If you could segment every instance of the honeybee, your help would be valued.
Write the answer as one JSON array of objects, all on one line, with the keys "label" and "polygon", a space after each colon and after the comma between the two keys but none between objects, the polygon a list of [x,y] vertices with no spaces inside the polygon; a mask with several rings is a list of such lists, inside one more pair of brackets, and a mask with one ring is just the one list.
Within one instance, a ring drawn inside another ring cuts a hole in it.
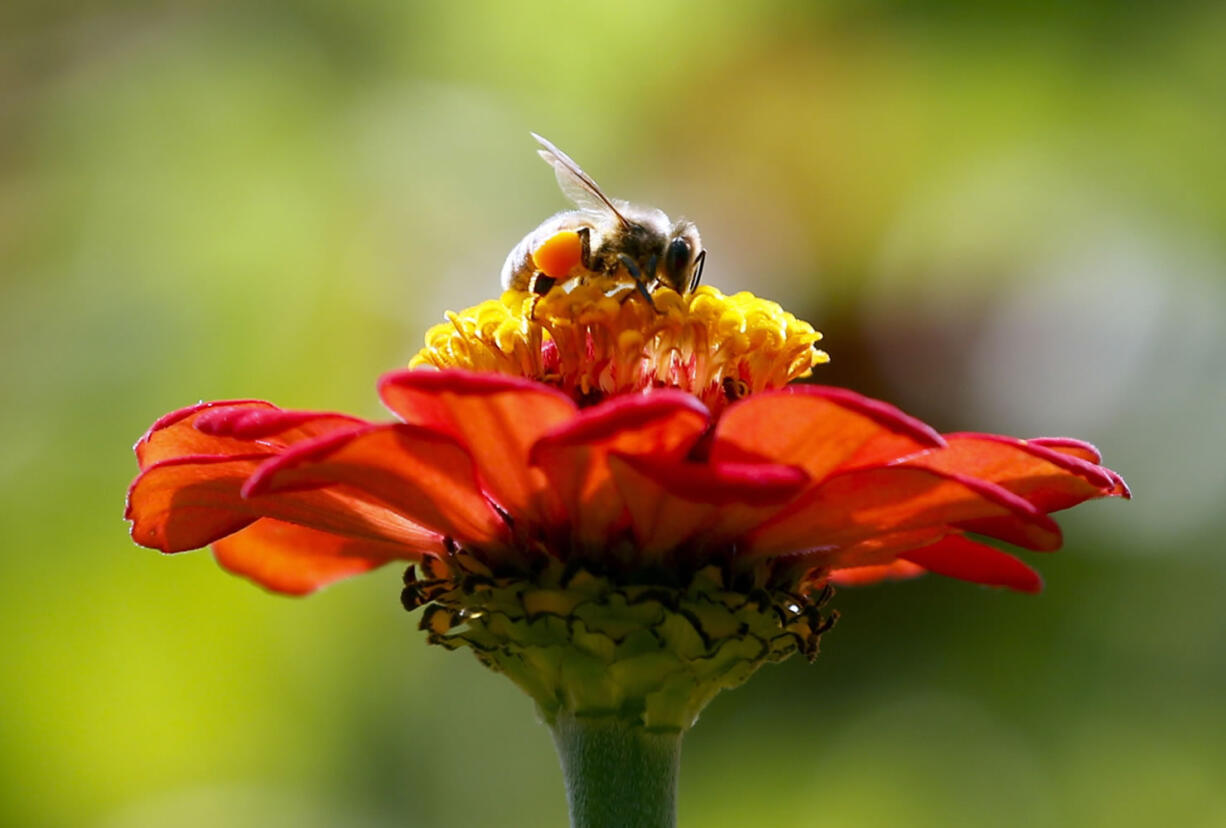
[{"label": "honeybee", "polygon": [[569,156],[538,134],[531,133],[542,148],[537,152],[554,170],[561,191],[579,209],[563,211],[547,219],[514,247],[504,263],[500,279],[504,289],[527,290],[541,297],[557,284],[599,278],[614,286],[632,284],[654,308],[651,291],[662,285],[683,294],[691,292],[700,284],[706,253],[695,225],[686,219],[673,222],[662,210],[608,198],[599,187]]}]

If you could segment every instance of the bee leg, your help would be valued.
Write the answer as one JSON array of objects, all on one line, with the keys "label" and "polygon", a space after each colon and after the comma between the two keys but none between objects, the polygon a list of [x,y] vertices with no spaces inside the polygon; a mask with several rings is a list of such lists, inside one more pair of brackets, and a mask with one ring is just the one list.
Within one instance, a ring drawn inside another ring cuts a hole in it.
[{"label": "bee leg", "polygon": [[687,292],[693,292],[700,284],[705,264],[706,251],[704,248],[696,258],[694,274],[688,287]]},{"label": "bee leg", "polygon": [[651,294],[647,289],[644,283],[641,281],[636,280],[635,284],[638,291],[646,300],[648,304],[656,313],[661,313],[655,304]]},{"label": "bee leg", "polygon": [[549,276],[541,272],[536,272],[531,278],[529,282],[529,291],[539,297],[543,296],[548,293],[557,282],[557,278]]},{"label": "bee leg", "polygon": [[529,290],[533,295],[528,318],[534,321],[535,315],[535,309],[540,299],[556,284],[557,279],[538,271],[531,278],[529,282]]},{"label": "bee leg", "polygon": [[591,234],[591,228],[587,227],[582,227],[576,231],[581,244],[580,259],[581,263],[585,270],[592,271],[591,246],[590,236]]},{"label": "bee leg", "polygon": [[632,278],[639,293],[644,297],[651,308],[659,312],[647,287],[643,274],[638,267],[634,260],[624,253],[619,255],[619,259],[626,268]]}]

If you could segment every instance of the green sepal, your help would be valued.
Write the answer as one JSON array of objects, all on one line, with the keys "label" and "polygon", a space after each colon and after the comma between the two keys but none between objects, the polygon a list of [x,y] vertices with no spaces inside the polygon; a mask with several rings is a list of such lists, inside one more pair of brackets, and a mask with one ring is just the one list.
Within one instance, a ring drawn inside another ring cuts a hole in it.
[{"label": "green sepal", "polygon": [[615,717],[653,731],[685,731],[718,691],[741,684],[764,663],[782,661],[798,651],[811,659],[817,655],[820,635],[832,625],[835,616],[820,613],[830,590],[811,597],[754,585],[746,593],[729,588],[718,566],[695,571],[687,584],[620,583],[611,577],[552,561],[531,574],[499,577],[460,562],[431,560],[422,565],[424,580],[410,567],[403,598],[406,608],[428,605],[420,623],[430,642],[452,649],[468,646],[485,665],[506,675],[534,699],[544,719],[552,724],[560,713],[585,717]]}]

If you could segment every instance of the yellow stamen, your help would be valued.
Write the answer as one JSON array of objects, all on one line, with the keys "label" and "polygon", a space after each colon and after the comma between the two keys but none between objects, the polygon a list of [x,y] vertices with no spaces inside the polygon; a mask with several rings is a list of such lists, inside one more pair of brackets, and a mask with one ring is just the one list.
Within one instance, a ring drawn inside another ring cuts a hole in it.
[{"label": "yellow stamen", "polygon": [[775,303],[743,292],[728,296],[707,285],[685,296],[664,287],[652,292],[654,308],[630,286],[610,294],[594,283],[555,288],[542,298],[523,291],[512,291],[461,312],[448,314],[449,322],[429,329],[425,347],[410,363],[411,367],[426,366],[500,372],[547,382],[584,401],[656,387],[675,387],[694,393],[715,410],[737,396],[775,388],[811,374],[813,367],[828,361],[828,355],[814,347],[822,335]]}]

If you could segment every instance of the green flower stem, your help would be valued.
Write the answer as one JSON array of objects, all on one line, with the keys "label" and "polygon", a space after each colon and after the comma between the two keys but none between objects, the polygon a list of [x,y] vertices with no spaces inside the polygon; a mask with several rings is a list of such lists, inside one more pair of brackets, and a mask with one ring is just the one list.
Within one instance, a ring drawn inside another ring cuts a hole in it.
[{"label": "green flower stem", "polygon": [[678,731],[648,731],[640,724],[614,717],[582,717],[563,712],[557,715],[552,728],[563,771],[573,828],[673,828],[676,824],[676,797],[682,733]]}]

